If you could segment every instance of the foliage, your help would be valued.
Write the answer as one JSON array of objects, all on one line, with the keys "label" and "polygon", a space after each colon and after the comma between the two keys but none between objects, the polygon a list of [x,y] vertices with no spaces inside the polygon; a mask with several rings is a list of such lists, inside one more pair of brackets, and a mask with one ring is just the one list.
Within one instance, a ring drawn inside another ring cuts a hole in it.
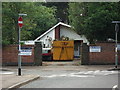
[{"label": "foliage", "polygon": [[[114,24],[110,23],[115,20],[116,20],[120,21],[120,2],[108,2],[110,3],[106,2],[92,3],[86,3],[83,2],[79,3],[70,3],[69,6],[69,16],[70,24],[73,25],[75,30],[80,34],[85,34],[90,42],[99,41],[104,41],[108,38],[112,38],[115,39],[114,36],[115,38]],[[119,34],[120,36],[120,33]],[[120,38],[119,39],[120,41]]]},{"label": "foliage", "polygon": [[42,4],[48,7],[55,7],[57,9],[55,13],[56,14],[56,18],[58,21],[59,22],[60,21],[66,23],[68,23],[68,2],[46,2],[48,3],[44,3]]},{"label": "foliage", "polygon": [[[18,22],[18,14],[21,13],[26,13],[27,15],[28,16],[23,16],[23,20],[24,24],[22,29],[21,30],[21,40],[33,40],[43,33],[56,23],[58,22],[56,21],[62,21],[66,23],[69,23],[78,34],[83,35],[83,34],[86,35],[86,36],[90,42],[99,41],[106,41],[107,38],[110,38],[115,39],[115,32],[114,30],[115,24],[112,24],[111,22],[116,20],[120,21],[120,2],[95,2],[97,3],[89,2],[73,2],[70,3],[66,2],[50,2],[46,3],[40,2],[3,2],[2,5],[2,43],[5,44],[17,44],[18,42],[18,29],[19,31]],[[120,41],[120,30],[118,33],[118,38]]]},{"label": "foliage", "polygon": [[79,34],[84,34],[83,30],[84,30],[83,24],[84,26],[84,20],[86,17],[86,13],[87,3],[83,3],[79,2],[80,3],[69,3],[69,23],[73,26],[75,31]]},{"label": "foliage", "polygon": [[18,41],[18,29],[19,31],[18,22],[18,16],[19,18],[18,14],[21,13],[26,13],[27,15],[28,16],[23,16],[22,15],[24,24],[22,29],[21,30],[21,40],[33,40],[38,37],[41,33],[46,32],[44,31],[50,28],[50,27],[56,23],[55,14],[56,9],[51,7],[48,8],[48,7],[42,5],[42,3],[39,3],[35,4],[37,3],[19,2],[3,2],[2,5],[2,40],[3,38],[2,43],[5,44],[16,44]]}]

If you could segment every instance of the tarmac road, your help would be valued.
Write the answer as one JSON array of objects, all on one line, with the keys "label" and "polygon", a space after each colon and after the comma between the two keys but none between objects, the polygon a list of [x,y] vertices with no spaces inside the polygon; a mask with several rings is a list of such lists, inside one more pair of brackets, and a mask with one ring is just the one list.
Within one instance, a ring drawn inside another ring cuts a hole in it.
[{"label": "tarmac road", "polygon": [[41,70],[28,70],[30,71],[24,70],[24,74],[26,73],[30,73],[30,74],[34,73],[35,74],[39,74],[41,78],[37,80],[27,84],[19,88],[112,88],[116,85],[118,85],[118,71],[114,71],[100,70],[81,70],[83,71],[76,69],[78,70],[63,70],[65,69],[57,70],[53,69],[49,70],[39,69]]},{"label": "tarmac road", "polygon": [[77,78],[75,77],[62,77],[46,78],[42,78],[36,81],[30,83],[21,87],[22,88],[113,88],[113,86],[118,85],[118,82],[116,78],[113,78],[118,76],[116,75],[110,75],[108,76],[103,76],[89,77],[85,77],[87,78],[83,77],[82,78],[78,77]]},{"label": "tarmac road", "polygon": [[[92,88],[91,90],[104,90],[103,88],[112,88],[112,87],[116,88],[116,87],[118,84],[118,71],[114,70],[110,71],[107,71],[113,69],[114,65],[91,65],[71,66],[73,65],[67,66],[61,66],[61,63],[60,66],[56,65],[48,66],[22,66],[22,76],[20,77],[17,76],[17,68],[19,67],[15,66],[11,67],[12,66],[2,67],[6,70],[9,70],[1,73],[2,75],[3,73],[2,77],[3,81],[5,81],[3,85],[6,86],[6,82],[8,84],[16,84],[16,82],[23,81],[27,79],[27,80],[33,78],[33,76],[40,76],[40,78],[35,81],[29,82],[30,83],[21,84],[25,86],[21,86],[20,84],[21,87],[19,88],[38,88],[38,89],[39,90],[39,88],[47,88],[68,88],[74,90],[71,88],[77,88],[80,90],[87,90],[85,89],[79,89],[82,88],[88,88],[88,89]],[[117,89],[104,89],[107,90],[115,90]],[[13,76],[11,77],[7,77],[8,75],[5,74],[10,74],[9,76]],[[10,82],[8,83],[8,81],[13,81],[13,83]],[[9,78],[7,81],[5,80],[8,78]],[[96,89],[92,89],[94,88],[98,88]],[[30,77],[30,78],[28,77],[29,75]],[[101,88],[103,89],[98,89],[100,88]]]}]

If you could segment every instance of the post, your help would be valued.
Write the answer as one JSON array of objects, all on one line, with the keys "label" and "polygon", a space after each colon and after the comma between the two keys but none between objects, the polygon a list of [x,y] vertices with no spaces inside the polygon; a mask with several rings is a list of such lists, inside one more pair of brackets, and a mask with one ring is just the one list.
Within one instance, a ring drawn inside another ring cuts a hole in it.
[{"label": "post", "polygon": [[116,41],[115,39],[116,43],[115,47],[116,45],[115,50],[115,68],[119,67],[118,66],[118,55],[117,42],[117,37],[118,29],[117,31],[118,24],[116,22],[115,28],[116,34],[115,32]]},{"label": "post", "polygon": [[[21,54],[20,56],[21,52],[21,42],[20,44],[21,39],[21,35],[20,34],[23,23],[22,18],[23,17],[19,18],[18,23],[19,27],[19,33],[18,38],[19,48],[18,52],[19,50],[18,57],[18,76],[21,76]],[[19,17],[22,16],[27,16],[27,14],[19,14]]]},{"label": "post", "polygon": [[21,28],[19,26],[19,48],[18,61],[18,75],[21,76],[21,54],[20,56],[21,49],[20,38],[20,34]]},{"label": "post", "polygon": [[116,38],[115,43],[115,68],[119,67],[118,66],[118,53],[117,40],[117,35],[119,30],[119,26],[118,23],[120,23],[120,21],[113,21],[111,22],[116,24],[115,27],[115,40]]}]

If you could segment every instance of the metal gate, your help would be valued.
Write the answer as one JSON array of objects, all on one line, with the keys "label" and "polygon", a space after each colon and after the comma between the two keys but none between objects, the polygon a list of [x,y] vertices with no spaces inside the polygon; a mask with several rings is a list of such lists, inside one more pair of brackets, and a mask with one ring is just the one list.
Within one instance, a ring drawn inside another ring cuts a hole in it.
[{"label": "metal gate", "polygon": [[53,41],[53,60],[73,60],[74,56],[74,41]]}]

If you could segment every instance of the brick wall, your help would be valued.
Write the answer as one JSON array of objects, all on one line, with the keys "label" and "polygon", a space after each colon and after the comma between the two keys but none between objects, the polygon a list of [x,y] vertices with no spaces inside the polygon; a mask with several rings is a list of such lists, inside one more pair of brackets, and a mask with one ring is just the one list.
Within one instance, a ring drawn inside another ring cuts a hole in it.
[{"label": "brick wall", "polygon": [[[109,43],[105,42],[103,43],[98,43],[94,44],[97,46],[101,46],[101,52],[90,52],[89,55],[90,59],[89,60],[90,64],[114,64],[115,62],[115,43],[113,43],[107,42]],[[120,65],[120,51],[118,51],[118,59]]]},{"label": "brick wall", "polygon": [[87,44],[83,43],[82,42],[81,51],[81,65],[88,65],[89,63],[89,46]]},{"label": "brick wall", "polygon": [[[18,61],[18,45],[8,45],[10,46],[6,46],[2,48],[2,61],[3,65],[10,65],[8,64],[13,65],[11,64],[15,65],[14,64],[16,65]],[[23,64],[27,63],[25,64],[34,63],[34,46],[32,45],[25,45],[21,47],[32,47],[32,55],[30,56],[22,56],[22,62]]]},{"label": "brick wall", "polygon": [[56,27],[55,30],[55,39],[59,40],[60,38],[60,25]]}]

